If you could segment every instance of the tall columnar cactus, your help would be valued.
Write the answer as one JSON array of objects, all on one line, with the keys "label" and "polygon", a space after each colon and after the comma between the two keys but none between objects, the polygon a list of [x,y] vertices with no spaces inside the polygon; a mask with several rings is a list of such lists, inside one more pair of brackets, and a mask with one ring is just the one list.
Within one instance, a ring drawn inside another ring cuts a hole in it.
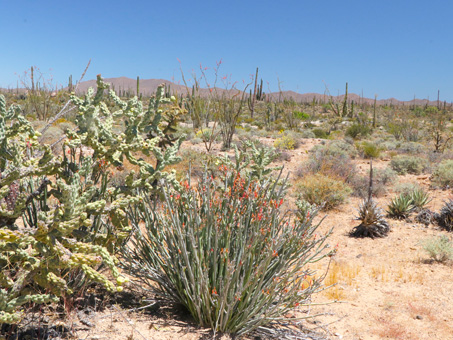
[{"label": "tall columnar cactus", "polygon": [[68,89],[70,93],[71,91],[72,93],[73,89],[72,74],[71,76],[70,74],[68,84]]},{"label": "tall columnar cactus", "polygon": [[[154,191],[156,181],[162,178],[175,183],[174,175],[164,172],[164,167],[179,160],[176,153],[181,142],[171,136],[180,116],[185,112],[176,105],[176,100],[162,98],[163,90],[161,86],[146,110],[136,97],[124,102],[112,90],[107,95],[115,104],[115,111],[111,112],[103,100],[108,87],[99,76],[97,82],[98,88],[96,95],[91,88],[83,99],[72,95],[71,100],[78,110],[76,131],[68,131],[62,157],[53,157],[49,146],[43,146],[38,143],[38,135],[14,105],[7,109],[5,99],[0,96],[0,200],[0,267],[4,269],[0,273],[0,323],[18,322],[21,316],[17,308],[28,302],[49,302],[65,294],[72,294],[83,282],[98,281],[111,291],[120,289],[125,280],[116,267],[115,251],[128,236],[130,230],[125,208],[140,202],[138,191]],[[112,169],[124,167],[125,162],[139,166],[139,174],[130,173],[124,186],[116,187],[112,184]],[[101,264],[109,269],[116,282],[112,282],[98,270]],[[157,164],[149,164],[139,156],[153,154]],[[115,122],[124,122],[125,128],[119,132],[114,130]],[[75,280],[76,277],[84,277],[82,282]],[[16,222],[22,215],[23,223]],[[31,285],[35,293],[29,293]]]}]

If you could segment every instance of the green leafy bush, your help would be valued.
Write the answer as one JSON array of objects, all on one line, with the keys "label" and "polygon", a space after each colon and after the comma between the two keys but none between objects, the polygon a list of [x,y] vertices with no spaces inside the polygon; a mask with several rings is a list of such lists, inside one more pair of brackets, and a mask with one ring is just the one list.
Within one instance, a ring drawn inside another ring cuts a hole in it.
[{"label": "green leafy bush", "polygon": [[304,112],[298,111],[294,111],[293,113],[295,117],[296,118],[300,120],[301,120],[305,121],[310,119],[310,115]]},{"label": "green leafy bush", "polygon": [[[321,278],[308,269],[307,265],[329,254],[324,252],[326,236],[317,239],[314,234],[318,225],[312,225],[317,210],[311,206],[295,219],[280,211],[284,200],[284,190],[274,181],[263,181],[264,176],[257,175],[258,180],[250,180],[250,176],[242,174],[236,169],[220,165],[219,181],[207,175],[194,187],[187,181],[180,190],[173,191],[169,186],[164,191],[165,199],[161,208],[146,199],[141,208],[130,212],[135,232],[127,254],[127,262],[131,272],[161,297],[183,304],[200,325],[211,327],[215,331],[231,333],[239,335],[254,331],[280,320],[285,320],[286,313],[298,306],[309,305],[311,295],[320,289]],[[140,222],[144,221],[145,228],[141,227]]]},{"label": "green leafy bush", "polygon": [[379,147],[375,144],[371,142],[365,141],[358,145],[358,148],[363,157],[367,159],[374,159],[379,157],[381,151]]},{"label": "green leafy bush", "polygon": [[403,175],[407,173],[412,174],[418,175],[422,173],[427,167],[427,163],[425,159],[419,157],[403,155],[395,156],[391,161],[390,165],[398,174]]},{"label": "green leafy bush", "polygon": [[328,139],[329,135],[328,132],[320,128],[314,128],[312,131],[316,138],[323,139]]},{"label": "green leafy bush", "polygon": [[318,173],[316,174],[307,176],[297,183],[297,191],[308,203],[323,207],[323,209],[328,210],[336,207],[345,202],[345,201],[352,191],[350,187],[342,181]]},{"label": "green leafy bush", "polygon": [[435,187],[446,188],[452,188],[453,186],[453,160],[443,160],[438,166],[435,170],[431,179],[432,183]]},{"label": "green leafy bush", "polygon": [[347,128],[345,135],[354,139],[362,138],[368,136],[371,132],[371,130],[369,126],[364,124],[356,124],[356,123]]}]

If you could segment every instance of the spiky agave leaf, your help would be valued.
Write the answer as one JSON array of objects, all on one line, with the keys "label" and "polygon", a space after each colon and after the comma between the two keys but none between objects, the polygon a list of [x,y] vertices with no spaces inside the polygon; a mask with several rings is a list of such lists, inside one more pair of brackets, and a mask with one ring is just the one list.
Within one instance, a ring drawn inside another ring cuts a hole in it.
[{"label": "spiky agave leaf", "polygon": [[413,200],[410,195],[405,194],[401,194],[393,198],[388,206],[388,211],[387,209],[388,216],[397,219],[406,219],[415,209],[413,202]]},{"label": "spiky agave leaf", "polygon": [[383,212],[372,199],[368,199],[363,201],[359,208],[359,215],[357,219],[363,222],[360,225],[355,227],[350,233],[351,236],[356,237],[369,237],[373,238],[386,236],[390,230],[390,227],[387,221],[385,220]]},{"label": "spiky agave leaf", "polygon": [[417,188],[412,191],[409,195],[416,210],[423,210],[428,203],[431,202],[431,198],[430,198],[428,193],[422,189],[421,188]]}]

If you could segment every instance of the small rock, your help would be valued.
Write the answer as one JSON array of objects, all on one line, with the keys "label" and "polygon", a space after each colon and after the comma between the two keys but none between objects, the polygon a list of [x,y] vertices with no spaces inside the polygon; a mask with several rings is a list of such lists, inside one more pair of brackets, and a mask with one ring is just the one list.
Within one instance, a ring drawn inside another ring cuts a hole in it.
[{"label": "small rock", "polygon": [[334,333],[334,335],[338,337],[340,339],[344,338],[343,337],[340,333]]},{"label": "small rock", "polygon": [[423,317],[421,315],[417,315],[416,318],[418,320],[423,320]]}]

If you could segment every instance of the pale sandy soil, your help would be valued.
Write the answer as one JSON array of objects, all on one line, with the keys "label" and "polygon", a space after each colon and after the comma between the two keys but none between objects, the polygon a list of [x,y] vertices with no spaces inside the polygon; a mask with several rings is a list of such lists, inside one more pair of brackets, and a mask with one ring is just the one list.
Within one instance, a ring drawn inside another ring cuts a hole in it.
[{"label": "pale sandy soil", "polygon": [[[328,213],[319,230],[324,233],[334,227],[329,243],[333,245],[338,244],[338,251],[326,280],[330,283],[337,282],[336,286],[315,296],[313,303],[326,303],[336,300],[341,301],[336,303],[312,307],[310,314],[324,313],[314,325],[313,321],[305,323],[310,327],[321,327],[330,339],[367,340],[377,339],[426,340],[430,339],[453,340],[453,266],[426,262],[427,258],[419,243],[432,235],[449,234],[432,226],[426,227],[421,224],[390,220],[392,230],[388,237],[380,239],[357,239],[349,237],[348,232],[359,223],[354,219],[360,200],[356,198],[350,198],[348,202],[337,210]],[[79,339],[209,339],[207,330],[198,329],[189,323],[161,317],[157,318],[137,312],[130,313],[115,309],[94,315],[91,319],[94,326],[76,332]],[[300,148],[291,152],[292,156],[290,162],[284,162],[285,170],[294,173],[303,161],[310,155],[305,152],[322,141],[318,140],[306,140]],[[432,210],[439,210],[444,200],[451,196],[451,192],[429,190],[433,200],[429,205]],[[401,181],[417,182],[428,189],[429,180],[426,176],[400,176]],[[385,196],[378,199],[379,205],[384,209],[394,194],[390,189]],[[369,166],[366,161],[356,160],[359,170],[365,172]],[[201,143],[194,146],[185,141],[183,148],[189,147],[202,151],[204,147]],[[388,160],[374,161],[375,167],[384,167],[388,165]],[[323,263],[315,265],[321,275],[327,264]],[[273,139],[263,138],[261,142],[272,145]],[[214,151],[219,150],[217,145]]]}]

